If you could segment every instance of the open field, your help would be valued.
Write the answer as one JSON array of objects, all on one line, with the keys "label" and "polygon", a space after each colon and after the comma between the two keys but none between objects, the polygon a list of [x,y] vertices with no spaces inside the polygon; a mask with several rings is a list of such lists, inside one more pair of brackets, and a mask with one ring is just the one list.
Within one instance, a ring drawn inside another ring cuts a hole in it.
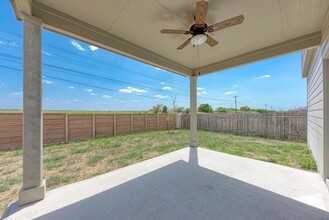
[{"label": "open field", "polygon": [[[151,113],[155,113],[151,111],[91,111],[73,110],[43,110],[43,113],[57,113],[76,114],[140,114]],[[21,113],[24,111],[22,110],[6,110],[0,109],[0,113]]]},{"label": "open field", "polygon": [[[50,145],[44,148],[44,176],[47,181],[47,188],[48,190],[95,176],[166,153],[186,147],[189,143],[189,131],[185,130],[179,130],[174,132],[160,131],[139,133],[96,139],[80,142],[65,144]],[[316,165],[305,143],[301,142],[291,142],[255,137],[250,137],[203,131],[199,131],[198,134],[200,147],[235,155],[266,161],[296,168],[316,171]],[[22,149],[12,151],[0,151],[0,217],[4,209],[10,202],[16,199],[22,182]]]}]

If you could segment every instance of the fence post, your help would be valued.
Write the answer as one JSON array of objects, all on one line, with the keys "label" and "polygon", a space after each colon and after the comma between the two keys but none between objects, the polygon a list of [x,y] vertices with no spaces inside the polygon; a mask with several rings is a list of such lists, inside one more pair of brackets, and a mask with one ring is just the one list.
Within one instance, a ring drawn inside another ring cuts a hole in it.
[{"label": "fence post", "polygon": [[130,129],[130,133],[133,133],[133,127],[134,121],[133,123],[134,118],[133,120],[133,114],[131,114],[130,121],[130,126],[131,124]]},{"label": "fence post", "polygon": [[147,112],[145,115],[145,131],[149,130],[148,129],[147,123],[148,121]]},{"label": "fence post", "polygon": [[249,137],[249,118],[250,114],[247,114],[246,119],[246,128],[247,134]]},{"label": "fence post", "polygon": [[113,114],[113,136],[117,135],[116,134],[116,114]]},{"label": "fence post", "polygon": [[182,116],[181,118],[182,114],[180,113],[176,115],[176,129],[180,129],[181,128],[181,124]]},{"label": "fence post", "polygon": [[68,114],[65,114],[65,142],[68,143],[69,139],[69,121]]},{"label": "fence post", "polygon": [[95,114],[93,114],[92,117],[92,125],[93,139],[95,139],[96,135],[95,120],[96,122],[95,118]]},{"label": "fence post", "polygon": [[283,139],[285,139],[285,112],[283,112]]},{"label": "fence post", "polygon": [[156,120],[157,130],[159,130],[159,114],[157,112],[156,116]]}]

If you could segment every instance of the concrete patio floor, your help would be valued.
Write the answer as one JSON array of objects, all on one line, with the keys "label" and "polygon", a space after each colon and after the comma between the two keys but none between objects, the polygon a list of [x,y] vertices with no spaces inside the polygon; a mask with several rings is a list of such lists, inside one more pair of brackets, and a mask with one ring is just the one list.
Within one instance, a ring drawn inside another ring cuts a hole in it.
[{"label": "concrete patio floor", "polygon": [[13,203],[6,211],[7,219],[235,219],[329,219],[329,195],[326,187],[319,174],[300,170],[269,163],[212,151],[201,148],[186,148],[164,155],[83,181],[49,191],[44,200],[21,208],[17,208],[17,203]]}]

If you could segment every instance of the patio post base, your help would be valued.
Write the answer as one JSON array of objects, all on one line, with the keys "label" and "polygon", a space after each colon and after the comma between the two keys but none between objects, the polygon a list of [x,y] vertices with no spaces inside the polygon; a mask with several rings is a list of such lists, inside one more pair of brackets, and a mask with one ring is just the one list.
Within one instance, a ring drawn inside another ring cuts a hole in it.
[{"label": "patio post base", "polygon": [[38,201],[44,199],[46,190],[46,180],[43,180],[40,186],[35,187],[31,188],[25,189],[22,188],[19,193],[19,197],[18,202],[19,206],[21,206]]},{"label": "patio post base", "polygon": [[193,148],[197,148],[198,147],[197,142],[190,142],[190,143],[189,147]]}]

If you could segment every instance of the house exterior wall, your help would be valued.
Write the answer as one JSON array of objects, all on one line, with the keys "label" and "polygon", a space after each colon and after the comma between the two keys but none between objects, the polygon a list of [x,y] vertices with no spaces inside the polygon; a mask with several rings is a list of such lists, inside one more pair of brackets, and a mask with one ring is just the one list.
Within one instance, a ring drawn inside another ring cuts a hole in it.
[{"label": "house exterior wall", "polygon": [[308,144],[317,163],[318,171],[323,175],[323,165],[324,159],[323,157],[324,141],[323,137],[324,131],[323,127],[324,123],[324,114],[323,107],[324,109],[323,95],[324,91],[323,82],[323,60],[320,52],[320,48],[317,48],[315,55],[315,59],[314,59],[309,73],[307,79],[307,90],[308,120],[308,133],[307,137],[308,141]]},{"label": "house exterior wall", "polygon": [[[328,32],[329,28],[328,18],[322,29],[322,38],[321,45],[314,49],[313,47],[312,58],[307,73],[307,94],[308,116],[308,144],[317,163],[318,170],[324,179],[329,178],[329,156],[327,156],[329,152],[328,148],[329,144],[329,135],[326,134],[329,132],[329,116],[329,76],[328,78],[329,70],[328,60],[329,50],[329,36]],[[307,52],[304,52],[304,57]]]}]

